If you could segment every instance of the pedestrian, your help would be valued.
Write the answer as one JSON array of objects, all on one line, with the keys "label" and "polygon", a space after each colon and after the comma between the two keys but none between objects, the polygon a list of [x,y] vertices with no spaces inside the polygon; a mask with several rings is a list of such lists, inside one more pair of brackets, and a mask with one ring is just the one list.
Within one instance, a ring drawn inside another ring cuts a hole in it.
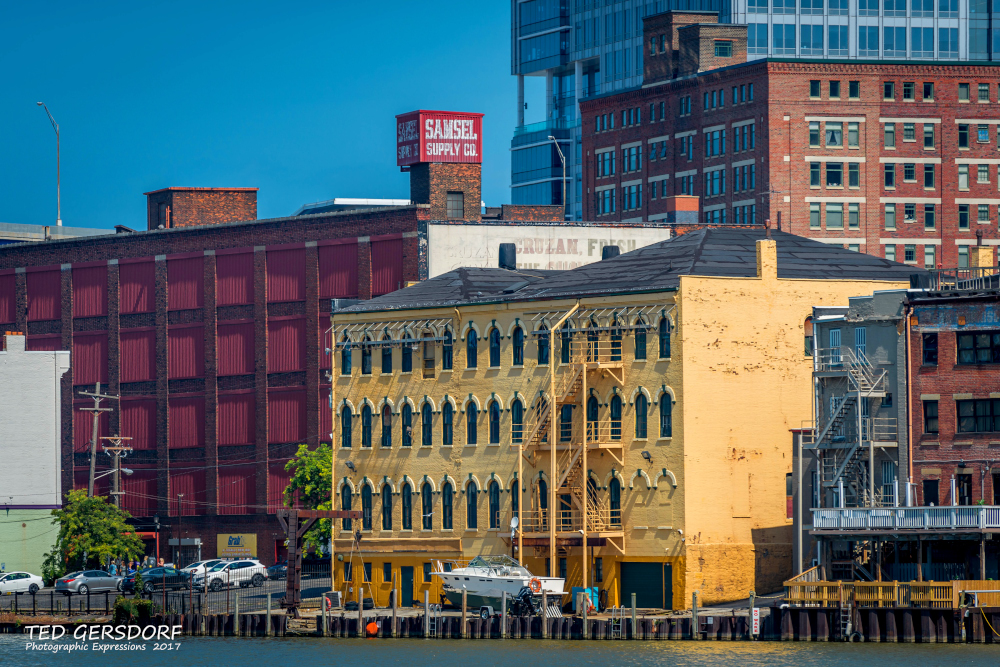
[{"label": "pedestrian", "polygon": [[165,564],[165,562],[163,558],[161,556],[158,560],[157,565],[159,567],[163,567]]},{"label": "pedestrian", "polygon": [[117,565],[115,561],[112,561],[110,565],[110,575],[113,576],[117,576]]}]

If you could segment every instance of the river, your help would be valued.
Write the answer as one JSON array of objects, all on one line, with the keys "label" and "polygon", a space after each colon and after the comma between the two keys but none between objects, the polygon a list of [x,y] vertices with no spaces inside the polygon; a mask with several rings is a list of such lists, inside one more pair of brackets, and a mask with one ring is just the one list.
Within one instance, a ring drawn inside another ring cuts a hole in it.
[{"label": "river", "polygon": [[[1000,665],[1000,647],[991,645],[917,644],[869,644],[766,642],[706,642],[672,641],[644,642],[517,640],[328,639],[308,638],[225,638],[183,637],[168,650],[154,650],[154,642],[139,642],[146,650],[95,652],[91,650],[69,653],[26,649],[27,635],[0,635],[0,664],[9,667],[80,665],[99,665],[103,667],[179,667],[198,666],[227,667],[231,665],[267,666],[340,664],[366,667],[393,665],[408,667],[455,665],[480,665],[486,659],[491,666],[554,667],[564,665],[576,667],[599,666],[668,665],[682,667],[737,665],[741,667],[765,667],[829,665],[840,667],[920,667],[968,665]],[[58,640],[55,644],[72,645],[72,641]]]}]

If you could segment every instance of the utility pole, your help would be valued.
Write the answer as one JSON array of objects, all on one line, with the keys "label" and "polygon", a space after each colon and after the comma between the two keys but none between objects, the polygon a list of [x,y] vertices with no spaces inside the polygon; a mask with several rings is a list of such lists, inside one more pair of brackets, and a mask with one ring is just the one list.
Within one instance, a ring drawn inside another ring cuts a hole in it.
[{"label": "utility pole", "polygon": [[91,408],[79,408],[83,412],[90,412],[92,415],[92,434],[90,452],[90,465],[88,487],[88,497],[94,497],[94,491],[96,454],[99,426],[99,420],[101,412],[111,412],[113,408],[101,408],[100,404],[103,399],[114,400],[119,400],[118,395],[105,395],[101,393],[101,384],[97,381],[94,392],[80,392],[80,395],[93,398],[95,405]]},{"label": "utility pole", "polygon": [[183,513],[182,500],[185,494],[183,493],[178,493],[178,546],[177,553],[175,556],[175,567],[181,561],[180,557],[182,549],[182,519]]},{"label": "utility pole", "polygon": [[120,490],[121,459],[133,451],[129,444],[122,444],[123,441],[130,441],[132,437],[112,436],[100,438],[103,440],[108,441],[111,445],[102,444],[102,448],[113,460],[113,490],[111,493],[115,506],[121,508],[121,496],[125,494]]}]

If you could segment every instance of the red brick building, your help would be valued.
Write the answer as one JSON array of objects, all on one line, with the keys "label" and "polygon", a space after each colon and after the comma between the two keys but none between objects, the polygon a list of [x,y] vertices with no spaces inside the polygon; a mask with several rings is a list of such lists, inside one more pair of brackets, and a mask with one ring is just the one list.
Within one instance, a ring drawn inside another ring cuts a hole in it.
[{"label": "red brick building", "polygon": [[996,66],[965,63],[921,65],[880,61],[746,60],[745,26],[715,26],[702,14],[694,24],[685,12],[668,12],[645,21],[644,86],[581,101],[584,205],[585,220],[666,220],[675,194],[700,196],[703,222],[742,224],[769,219],[786,231],[921,266],[968,266],[969,251],[979,230],[990,248],[1000,243],[998,212],[1000,205],[1000,91]]}]

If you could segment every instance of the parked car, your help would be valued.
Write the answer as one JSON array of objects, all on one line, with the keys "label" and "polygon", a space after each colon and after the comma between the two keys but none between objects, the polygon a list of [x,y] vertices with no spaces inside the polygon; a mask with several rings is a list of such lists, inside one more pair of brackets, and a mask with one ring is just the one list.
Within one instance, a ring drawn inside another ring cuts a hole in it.
[{"label": "parked car", "polygon": [[41,588],[45,586],[41,577],[25,572],[0,573],[0,594],[11,594],[17,592],[26,592],[34,595]]},{"label": "parked car", "polygon": [[282,562],[267,568],[266,572],[269,579],[275,579],[279,580],[286,579],[287,575],[287,562]]},{"label": "parked car", "polygon": [[248,586],[262,587],[268,577],[267,568],[257,560],[239,560],[237,561],[219,563],[206,573],[195,576],[193,585],[197,588],[207,586],[210,590],[217,591],[230,586],[238,586],[242,588]]},{"label": "parked car", "polygon": [[192,576],[202,574],[216,565],[223,562],[226,562],[225,559],[213,559],[209,560],[198,561],[180,569],[180,571]]},{"label": "parked car", "polygon": [[[147,593],[165,588],[169,590],[188,589],[190,577],[188,574],[170,567],[163,566],[141,570],[139,574],[142,582],[142,591]],[[126,578],[123,584],[123,589],[127,592],[135,592],[136,575],[134,574]]]},{"label": "parked car", "polygon": [[79,571],[68,574],[56,580],[55,587],[56,592],[60,592],[66,595],[70,595],[74,593],[84,594],[95,592],[122,590],[122,577],[112,575],[106,572],[98,570],[89,570],[87,571]]}]

